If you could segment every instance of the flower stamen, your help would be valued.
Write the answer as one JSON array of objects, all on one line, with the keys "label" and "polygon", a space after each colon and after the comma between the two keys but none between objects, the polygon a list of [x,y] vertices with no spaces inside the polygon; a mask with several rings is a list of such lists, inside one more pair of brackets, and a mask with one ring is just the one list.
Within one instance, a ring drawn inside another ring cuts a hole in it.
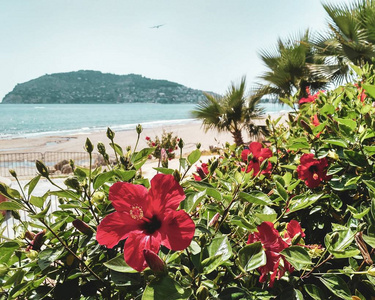
[{"label": "flower stamen", "polygon": [[136,220],[141,220],[143,218],[144,214],[142,209],[143,208],[137,205],[133,205],[130,210],[130,214],[131,218],[135,219]]}]

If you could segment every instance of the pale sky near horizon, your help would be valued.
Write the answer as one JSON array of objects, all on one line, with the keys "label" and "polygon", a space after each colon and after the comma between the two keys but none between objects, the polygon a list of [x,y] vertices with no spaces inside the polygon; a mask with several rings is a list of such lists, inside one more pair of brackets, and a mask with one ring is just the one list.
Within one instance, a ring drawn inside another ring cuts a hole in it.
[{"label": "pale sky near horizon", "polygon": [[[263,73],[265,69],[258,55],[260,50],[274,48],[279,36],[283,39],[309,28],[313,31],[327,31],[328,18],[319,0],[192,0],[188,1],[176,0],[36,0],[0,0],[0,94],[0,101],[16,85],[47,74],[83,70],[94,70],[122,75],[133,73],[156,79],[164,79],[182,84],[189,87],[223,94],[232,81],[237,82],[245,74],[249,86],[258,81],[257,77]],[[327,0],[323,3],[353,3],[348,0]],[[165,24],[158,28],[150,28],[161,24]]]}]

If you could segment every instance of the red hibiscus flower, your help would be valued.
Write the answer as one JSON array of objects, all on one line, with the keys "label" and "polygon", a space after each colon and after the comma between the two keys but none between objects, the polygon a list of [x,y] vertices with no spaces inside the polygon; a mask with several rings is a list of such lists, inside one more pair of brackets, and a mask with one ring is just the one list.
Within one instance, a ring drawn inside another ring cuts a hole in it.
[{"label": "red hibiscus flower", "polygon": [[[264,222],[257,227],[258,232],[250,234],[248,240],[248,244],[260,241],[265,251],[266,257],[266,265],[258,268],[258,269],[261,274],[259,281],[262,283],[267,281],[267,277],[270,272],[269,287],[272,287],[276,278],[280,279],[284,275],[286,271],[293,272],[294,268],[284,258],[280,252],[291,245],[291,241],[295,235],[299,233],[304,234],[298,222],[293,220],[287,226],[287,241],[284,241],[281,237],[278,231],[274,228],[274,224],[271,222]],[[284,262],[280,265],[281,259]]]},{"label": "red hibiscus flower", "polygon": [[185,199],[185,195],[182,188],[172,175],[157,174],[151,181],[151,187],[149,191],[143,186],[124,182],[118,182],[112,185],[109,191],[109,198],[116,211],[104,218],[98,226],[96,238],[99,244],[112,248],[117,245],[120,240],[126,239],[124,247],[124,258],[128,265],[140,272],[145,269],[148,265],[144,255],[144,250],[149,250],[158,254],[160,244],[174,251],[183,250],[189,246],[194,235],[195,229],[195,224],[187,213],[182,210],[176,211],[181,201]]},{"label": "red hibiscus flower", "polygon": [[197,166],[197,173],[199,174],[193,174],[195,181],[200,181],[204,179],[209,173],[208,165],[206,163],[202,163],[200,167]]},{"label": "red hibiscus flower", "polygon": [[[316,127],[320,125],[320,124],[317,114],[315,114],[315,115],[311,117],[311,121],[314,126]],[[322,132],[320,132],[315,136],[318,138],[319,138],[319,137]]]},{"label": "red hibiscus flower", "polygon": [[321,92],[322,91],[319,91],[313,95],[310,94],[310,90],[309,87],[306,87],[306,91],[308,96],[305,98],[301,98],[299,101],[299,105],[301,105],[305,103],[314,103],[315,101],[318,97]]},{"label": "red hibiscus flower", "polygon": [[363,103],[364,103],[364,101],[366,98],[367,97],[364,90],[360,85],[356,84],[353,85],[358,88],[356,89],[361,93],[358,95],[358,99]]},{"label": "red hibiscus flower", "polygon": [[[251,142],[248,149],[244,149],[241,154],[241,156],[242,160],[248,164],[246,171],[248,173],[252,170],[254,170],[253,174],[254,176],[258,174],[260,170],[260,166],[265,159],[272,157],[272,151],[268,148],[263,148],[262,144],[258,142]],[[270,162],[268,162],[268,167],[260,173],[265,174],[270,173],[272,166]],[[253,156],[250,160],[249,158],[250,154]],[[245,170],[244,168],[243,171]]]},{"label": "red hibiscus flower", "polygon": [[285,242],[289,245],[293,244],[292,243],[292,239],[298,234],[300,234],[302,238],[305,237],[305,234],[302,229],[298,221],[294,220],[291,220],[287,225],[287,229],[285,235],[284,233]]},{"label": "red hibiscus flower", "polygon": [[322,180],[327,181],[331,179],[331,176],[326,176],[328,166],[328,162],[326,158],[320,159],[315,159],[313,154],[303,154],[300,160],[300,164],[297,168],[297,171],[299,179],[305,180],[306,185],[310,188],[314,188],[318,186]]}]

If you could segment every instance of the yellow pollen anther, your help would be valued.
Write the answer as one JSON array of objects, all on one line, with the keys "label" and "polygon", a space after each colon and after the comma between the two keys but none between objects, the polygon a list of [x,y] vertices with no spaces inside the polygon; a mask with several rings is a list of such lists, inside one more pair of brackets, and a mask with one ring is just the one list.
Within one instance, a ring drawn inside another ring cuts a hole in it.
[{"label": "yellow pollen anther", "polygon": [[142,207],[138,206],[139,205],[136,205],[132,206],[130,210],[130,214],[131,218],[136,219],[134,220],[139,220],[143,218],[144,214],[143,213]]},{"label": "yellow pollen anther", "polygon": [[313,179],[316,180],[319,178],[318,174],[316,173],[313,174]]},{"label": "yellow pollen anther", "polygon": [[264,160],[263,157],[259,157],[258,159],[259,161],[263,161]]}]

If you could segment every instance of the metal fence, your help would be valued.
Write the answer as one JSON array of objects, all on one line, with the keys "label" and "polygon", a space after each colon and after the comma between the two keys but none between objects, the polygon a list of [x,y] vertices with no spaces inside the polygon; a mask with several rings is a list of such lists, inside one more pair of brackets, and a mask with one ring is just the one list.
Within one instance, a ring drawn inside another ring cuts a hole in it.
[{"label": "metal fence", "polygon": [[[73,160],[76,166],[89,167],[89,155],[85,152],[47,152],[43,153],[39,152],[30,152],[28,153],[0,153],[0,176],[7,177],[11,176],[8,170],[12,169],[17,172],[17,176],[35,176],[37,172],[35,165],[36,160],[42,160],[52,173],[57,172],[68,174],[69,172],[69,168],[62,169],[63,165],[68,165],[69,160]],[[93,154],[93,159],[94,163],[98,160],[99,156],[98,154]]]}]

